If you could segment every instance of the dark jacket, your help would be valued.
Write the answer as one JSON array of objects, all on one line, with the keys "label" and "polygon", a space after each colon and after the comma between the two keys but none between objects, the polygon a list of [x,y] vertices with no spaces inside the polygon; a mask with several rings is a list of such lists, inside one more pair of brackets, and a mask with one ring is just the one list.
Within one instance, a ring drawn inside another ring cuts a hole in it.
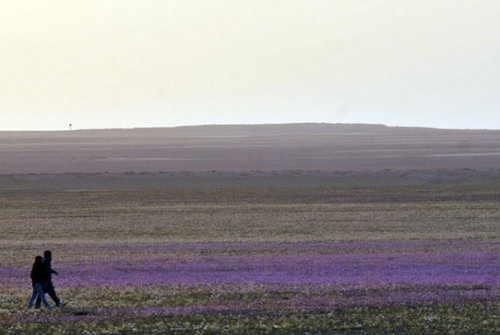
[{"label": "dark jacket", "polygon": [[44,264],[46,274],[46,278],[45,281],[50,282],[52,277],[52,273],[57,273],[51,267],[51,259],[45,258],[44,258],[42,262],[43,266]]},{"label": "dark jacket", "polygon": [[32,280],[32,284],[39,283],[44,283],[46,280],[46,276],[47,278],[45,267],[44,265],[40,263],[41,264],[34,264],[30,274]]}]

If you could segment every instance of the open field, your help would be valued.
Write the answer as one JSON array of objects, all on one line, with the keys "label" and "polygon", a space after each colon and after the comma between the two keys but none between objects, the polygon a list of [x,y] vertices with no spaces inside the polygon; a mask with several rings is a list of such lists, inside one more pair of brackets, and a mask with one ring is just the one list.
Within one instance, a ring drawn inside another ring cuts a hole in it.
[{"label": "open field", "polygon": [[[468,170],[424,171],[344,172],[300,171],[231,173],[223,172],[176,173],[7,175],[0,176],[0,283],[0,334],[30,333],[191,334],[256,334],[473,333],[495,334],[500,330],[500,175],[497,170],[481,171]],[[60,272],[53,280],[62,299],[69,302],[67,307],[51,312],[44,310],[27,312],[26,303],[30,290],[29,269],[34,256],[47,248],[54,252],[53,267]]]},{"label": "open field", "polygon": [[[471,131],[355,125],[302,124],[290,125],[186,127],[161,129],[107,130],[59,132],[0,132],[0,334],[134,334],[238,334],[491,333],[500,333],[500,131]],[[31,288],[29,270],[34,257],[47,249],[54,251],[53,266],[61,273],[53,279],[60,295],[70,305],[50,313],[44,309],[27,312],[26,303]]]}]

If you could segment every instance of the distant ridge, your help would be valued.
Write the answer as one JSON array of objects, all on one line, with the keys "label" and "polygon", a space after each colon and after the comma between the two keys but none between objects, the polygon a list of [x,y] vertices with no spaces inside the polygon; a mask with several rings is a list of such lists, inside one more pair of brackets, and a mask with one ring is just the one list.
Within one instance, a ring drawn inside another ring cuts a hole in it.
[{"label": "distant ridge", "polygon": [[125,135],[134,137],[139,136],[185,136],[253,136],[291,134],[330,134],[334,133],[341,134],[353,133],[374,134],[386,133],[391,134],[414,134],[435,133],[439,132],[446,133],[477,132],[494,132],[498,130],[445,129],[420,127],[390,126],[381,124],[343,123],[290,123],[286,124],[256,124],[212,125],[193,125],[169,127],[120,128],[98,129],[84,129],[52,131],[0,131],[0,136],[30,136],[35,135],[55,137],[70,135],[74,136],[94,134],[107,137],[123,136]]},{"label": "distant ridge", "polygon": [[348,171],[369,171],[431,169],[498,169],[500,165],[500,130],[447,130],[431,128],[403,127],[392,127],[374,124],[349,124],[300,123],[296,124],[226,125],[189,126],[168,128],[149,128],[26,132],[0,132],[0,174],[23,173],[102,173],[176,171],[272,171],[295,170]]}]

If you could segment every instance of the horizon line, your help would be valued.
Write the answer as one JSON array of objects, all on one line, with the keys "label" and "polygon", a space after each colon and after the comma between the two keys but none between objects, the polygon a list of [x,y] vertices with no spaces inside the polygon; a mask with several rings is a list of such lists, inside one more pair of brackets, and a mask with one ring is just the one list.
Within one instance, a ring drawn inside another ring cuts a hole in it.
[{"label": "horizon line", "polygon": [[284,122],[282,123],[227,123],[199,124],[188,124],[168,126],[151,126],[129,127],[113,127],[91,128],[80,128],[58,129],[18,129],[14,130],[4,129],[6,130],[0,129],[0,132],[65,132],[88,131],[104,131],[127,130],[167,129],[205,127],[240,127],[263,126],[283,126],[306,125],[326,125],[349,126],[371,126],[391,128],[407,128],[418,129],[441,130],[487,131],[491,131],[500,130],[500,128],[462,128],[426,126],[400,125],[390,125],[379,123],[362,123],[356,122],[352,123],[342,122],[335,123],[327,122]]}]

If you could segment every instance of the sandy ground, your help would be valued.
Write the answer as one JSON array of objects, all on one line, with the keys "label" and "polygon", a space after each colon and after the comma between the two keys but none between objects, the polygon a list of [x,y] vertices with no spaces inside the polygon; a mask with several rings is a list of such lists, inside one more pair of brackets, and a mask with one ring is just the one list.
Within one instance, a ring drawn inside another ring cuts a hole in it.
[{"label": "sandy ground", "polygon": [[377,125],[305,124],[285,125],[235,126],[212,126],[115,130],[92,130],[49,132],[0,132],[0,174],[81,173],[167,172],[234,171],[262,171],[267,172],[288,170],[357,171],[411,170],[466,169],[490,170],[500,168],[500,131],[462,130],[444,130],[420,128],[388,127]]}]

